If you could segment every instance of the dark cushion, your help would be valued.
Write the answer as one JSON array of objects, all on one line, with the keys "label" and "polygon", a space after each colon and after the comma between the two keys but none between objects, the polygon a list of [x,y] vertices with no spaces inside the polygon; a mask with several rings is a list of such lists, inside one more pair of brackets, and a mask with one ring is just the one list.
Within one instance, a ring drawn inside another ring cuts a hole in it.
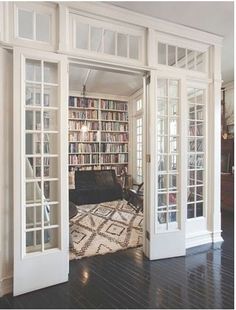
[{"label": "dark cushion", "polygon": [[113,173],[115,172],[112,170],[108,170],[110,171],[103,170],[105,171],[96,171],[95,174],[96,185],[99,187],[110,187],[114,186],[115,182],[115,179]]},{"label": "dark cushion", "polygon": [[93,188],[96,184],[96,181],[94,177],[94,171],[76,171],[75,174],[75,188],[80,188],[78,187],[85,188],[83,187],[89,188],[89,187]]}]

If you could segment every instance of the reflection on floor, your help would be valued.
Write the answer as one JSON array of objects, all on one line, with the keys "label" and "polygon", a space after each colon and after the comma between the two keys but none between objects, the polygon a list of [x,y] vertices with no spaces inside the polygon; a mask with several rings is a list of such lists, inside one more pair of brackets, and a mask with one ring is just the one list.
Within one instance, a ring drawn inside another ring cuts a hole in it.
[{"label": "reflection on floor", "polygon": [[131,249],[110,254],[86,258],[78,261],[74,260],[70,264],[70,282],[13,298],[11,294],[0,299],[0,308],[202,308],[234,308],[234,263],[233,216],[223,213],[222,221],[224,242],[221,249],[217,249],[200,247],[198,252],[190,252],[189,256],[150,262],[143,256],[141,248]]},{"label": "reflection on floor", "polygon": [[128,205],[126,200],[116,200],[118,201],[106,202],[98,204],[82,205],[77,207],[78,212],[77,215],[70,220],[70,233],[72,237],[72,245],[70,253],[70,259],[79,259],[85,257],[116,252],[116,251],[143,245],[142,244],[142,233],[143,213],[136,213],[132,207]]}]

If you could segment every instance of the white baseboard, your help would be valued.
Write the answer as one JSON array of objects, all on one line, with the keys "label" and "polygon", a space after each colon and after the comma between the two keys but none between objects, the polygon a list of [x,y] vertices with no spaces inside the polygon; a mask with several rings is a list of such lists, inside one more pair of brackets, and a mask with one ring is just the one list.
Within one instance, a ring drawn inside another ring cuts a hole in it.
[{"label": "white baseboard", "polygon": [[202,231],[204,232],[201,232],[189,234],[186,237],[186,249],[197,246],[204,245],[202,244],[212,243],[212,236],[211,232],[207,231]]},{"label": "white baseboard", "polygon": [[215,232],[214,233],[207,231],[203,231],[201,232],[194,233],[192,234],[188,234],[186,237],[186,249],[191,248],[197,246],[203,245],[209,243],[215,243],[222,242],[224,241],[222,237],[221,236],[221,231]]},{"label": "white baseboard", "polygon": [[0,280],[0,297],[1,297],[7,294],[12,292],[13,290],[13,277],[11,276],[7,276],[9,277],[5,277],[1,279]]}]

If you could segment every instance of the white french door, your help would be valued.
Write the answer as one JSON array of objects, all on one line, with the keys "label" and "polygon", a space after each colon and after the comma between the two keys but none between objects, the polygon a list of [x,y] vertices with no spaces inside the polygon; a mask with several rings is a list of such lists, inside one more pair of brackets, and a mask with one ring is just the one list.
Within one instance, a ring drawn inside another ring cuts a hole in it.
[{"label": "white french door", "polygon": [[14,51],[14,187],[14,283],[13,287],[14,295],[22,294],[34,290],[64,282],[68,280],[69,264],[69,239],[67,161],[67,86],[68,82],[67,71],[67,60],[64,56],[17,47]]},{"label": "white french door", "polygon": [[146,153],[150,155],[150,162],[146,162],[146,185],[145,208],[147,216],[146,223],[145,241],[149,246],[145,245],[145,253],[151,259],[158,259],[185,255],[185,231],[187,184],[186,180],[187,160],[187,152],[184,134],[185,134],[187,125],[184,119],[186,103],[185,91],[186,87],[184,78],[177,77],[173,75],[163,76],[152,70],[151,75],[150,83],[147,89],[148,91],[146,129]]}]

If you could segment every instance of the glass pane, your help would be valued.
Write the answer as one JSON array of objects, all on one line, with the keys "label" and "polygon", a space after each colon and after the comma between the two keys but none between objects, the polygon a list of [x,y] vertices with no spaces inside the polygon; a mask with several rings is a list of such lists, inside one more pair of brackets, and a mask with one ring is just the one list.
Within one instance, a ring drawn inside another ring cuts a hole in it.
[{"label": "glass pane", "polygon": [[169,190],[176,190],[177,188],[177,175],[171,174],[169,176]]},{"label": "glass pane", "polygon": [[37,203],[41,203],[41,182],[29,182],[31,183],[26,183],[26,203],[28,204]]},{"label": "glass pane", "polygon": [[195,89],[191,88],[188,88],[187,90],[187,94],[189,103],[195,103]]},{"label": "glass pane", "polygon": [[177,213],[175,212],[169,212],[169,222],[176,222],[177,220]]},{"label": "glass pane", "polygon": [[50,17],[49,15],[36,13],[36,39],[37,41],[50,42]]},{"label": "glass pane", "polygon": [[44,65],[44,82],[47,83],[53,83],[57,84],[58,80],[57,75],[57,67],[58,67],[57,63],[51,63],[45,62]]},{"label": "glass pane", "polygon": [[177,194],[175,193],[169,193],[169,202],[168,200],[169,205],[176,205],[177,201]]},{"label": "glass pane", "polygon": [[90,43],[90,47],[92,51],[99,52],[101,52],[102,42],[102,28],[92,27],[91,28]]},{"label": "glass pane", "polygon": [[41,105],[41,87],[39,85],[35,85],[29,84],[27,82],[26,86],[25,99],[25,103],[26,105],[39,106]]},{"label": "glass pane", "polygon": [[44,111],[43,115],[44,123],[44,130],[56,130],[58,129],[57,118],[57,110],[46,110],[48,111]]},{"label": "glass pane", "polygon": [[32,60],[27,59],[26,62],[26,80],[29,81],[34,81],[41,82],[42,79],[41,74],[41,61],[37,60]]},{"label": "glass pane", "polygon": [[196,204],[196,216],[198,217],[203,216],[203,202],[200,202]]},{"label": "glass pane", "polygon": [[77,23],[76,26],[76,48],[83,49],[88,49],[89,31],[89,25],[81,23]]},{"label": "glass pane", "polygon": [[200,170],[196,172],[197,174],[197,184],[203,184],[203,172],[204,171]]},{"label": "glass pane", "polygon": [[160,135],[167,135],[168,132],[166,131],[168,130],[167,127],[168,122],[166,121],[168,121],[167,118],[161,118],[157,120],[157,134]]},{"label": "glass pane", "polygon": [[50,157],[45,157],[43,161],[44,165],[44,177],[47,178],[54,178],[58,177],[58,171],[59,173],[58,164],[58,158]]},{"label": "glass pane", "polygon": [[196,119],[199,120],[203,120],[203,106],[201,105],[197,105],[196,108]]},{"label": "glass pane", "polygon": [[41,206],[35,206],[33,207],[27,207],[26,210],[26,229],[36,228],[41,227]]},{"label": "glass pane", "polygon": [[191,185],[195,185],[195,171],[188,171],[188,183],[186,184]]},{"label": "glass pane", "polygon": [[195,155],[189,155],[188,158],[188,169],[194,169],[195,167]]},{"label": "glass pane", "polygon": [[189,140],[188,138],[188,151],[191,152],[195,152],[195,139],[194,138],[190,138]]},{"label": "glass pane", "polygon": [[166,65],[166,44],[165,44],[158,42],[158,64]]},{"label": "glass pane", "polygon": [[179,101],[175,99],[170,99],[169,110],[170,116],[174,116],[178,115],[178,107]]},{"label": "glass pane", "polygon": [[27,11],[20,9],[18,11],[18,21],[19,37],[29,39],[33,39],[33,12],[31,11]]},{"label": "glass pane", "polygon": [[49,229],[45,229],[44,232],[44,246],[45,250],[54,248],[58,248],[59,246],[58,242],[59,238],[58,233],[58,228],[53,228]]},{"label": "glass pane", "polygon": [[54,86],[45,86],[44,89],[44,94],[43,103],[45,107],[57,107],[58,105],[58,88]]},{"label": "glass pane", "polygon": [[189,108],[189,119],[195,120],[196,119],[195,112],[195,105],[193,104],[191,105],[190,103]]},{"label": "glass pane", "polygon": [[162,116],[167,115],[168,111],[167,113],[167,100],[165,99],[157,99],[157,111],[158,115]]},{"label": "glass pane", "polygon": [[194,121],[190,121],[189,124],[189,136],[195,136],[196,134],[195,122]]},{"label": "glass pane", "polygon": [[169,152],[172,153],[176,153],[177,151],[177,138],[175,137],[171,137],[169,138],[170,144],[170,148]]},{"label": "glass pane", "polygon": [[178,67],[181,68],[185,68],[186,66],[186,49],[178,47],[177,50],[177,57]]},{"label": "glass pane", "polygon": [[129,38],[129,57],[133,59],[139,59],[139,42],[140,38],[139,37],[130,35]]},{"label": "glass pane", "polygon": [[123,57],[127,57],[127,35],[120,33],[118,33],[117,36],[117,55]]},{"label": "glass pane", "polygon": [[169,170],[173,170],[171,171],[177,170],[177,156],[175,155],[170,155],[169,162]]},{"label": "glass pane", "polygon": [[197,139],[197,152],[203,152],[203,139]]},{"label": "glass pane", "polygon": [[202,89],[196,89],[195,92],[196,99],[196,103],[200,104],[204,104],[205,103],[204,100],[204,90]]},{"label": "glass pane", "polygon": [[169,130],[169,134],[172,135],[176,135],[178,134],[177,129],[177,119],[173,118],[174,119],[170,119],[169,122],[170,129]]},{"label": "glass pane", "polygon": [[167,137],[158,136],[157,139],[157,152],[160,153],[167,153],[168,151],[167,146],[168,148],[168,144],[167,141],[168,141]]},{"label": "glass pane", "polygon": [[157,80],[157,97],[167,97],[167,80]]},{"label": "glass pane", "polygon": [[167,194],[158,194],[158,207],[162,206],[166,206],[167,204]]},{"label": "glass pane", "polygon": [[175,66],[176,62],[176,47],[174,46],[170,46],[169,44],[168,49],[168,65],[171,66]]},{"label": "glass pane", "polygon": [[194,70],[194,64],[195,66],[194,61],[195,63],[194,56],[195,52],[192,50],[187,50],[187,59],[188,69],[190,70]]},{"label": "glass pane", "polygon": [[205,72],[205,53],[200,52],[196,52],[196,70],[200,72]]},{"label": "glass pane", "polygon": [[25,138],[25,154],[40,154],[41,152],[41,134],[39,133],[26,133]]},{"label": "glass pane", "polygon": [[167,190],[168,183],[167,182],[167,175],[158,175],[158,191],[163,191]]},{"label": "glass pane", "polygon": [[161,171],[167,171],[167,155],[158,155],[157,158],[158,170]]},{"label": "glass pane", "polygon": [[25,115],[25,129],[28,130],[40,130],[41,128],[41,111],[33,110],[26,110]]},{"label": "glass pane", "polygon": [[110,30],[105,30],[104,33],[104,53],[111,54],[111,55],[115,55],[115,32]]},{"label": "glass pane", "polygon": [[58,185],[58,181],[45,181],[44,184],[44,199],[46,199],[46,201],[57,201],[59,196]]},{"label": "glass pane", "polygon": [[30,179],[39,178],[41,177],[41,158],[39,157],[32,157],[30,158],[26,158],[25,167],[25,171],[26,179]]},{"label": "glass pane", "polygon": [[169,83],[169,96],[173,98],[175,98],[179,97],[179,82],[176,80],[170,80]]},{"label": "glass pane", "polygon": [[203,186],[197,186],[196,189],[196,200],[199,201],[203,200]]},{"label": "glass pane", "polygon": [[58,204],[49,205],[51,204],[45,204],[44,217],[44,226],[56,225],[59,224],[59,218],[58,214],[59,206]]},{"label": "glass pane", "polygon": [[167,222],[166,221],[167,213],[162,212],[158,212],[158,220],[159,224],[163,224]]},{"label": "glass pane", "polygon": [[189,219],[190,218],[194,218],[194,204],[188,204],[187,207],[187,218]]},{"label": "glass pane", "polygon": [[195,201],[196,200],[195,193],[195,187],[189,187],[188,190],[188,196],[187,201],[190,202]]},{"label": "glass pane", "polygon": [[58,152],[58,134],[56,133],[46,133],[48,134],[44,134],[44,154],[57,154]]},{"label": "glass pane", "polygon": [[29,253],[41,251],[42,247],[41,232],[41,230],[36,230],[38,231],[34,231],[26,232],[26,253]]},{"label": "glass pane", "polygon": [[199,136],[203,136],[203,122],[198,122],[196,123],[196,127],[197,131],[196,129],[196,135]]}]

